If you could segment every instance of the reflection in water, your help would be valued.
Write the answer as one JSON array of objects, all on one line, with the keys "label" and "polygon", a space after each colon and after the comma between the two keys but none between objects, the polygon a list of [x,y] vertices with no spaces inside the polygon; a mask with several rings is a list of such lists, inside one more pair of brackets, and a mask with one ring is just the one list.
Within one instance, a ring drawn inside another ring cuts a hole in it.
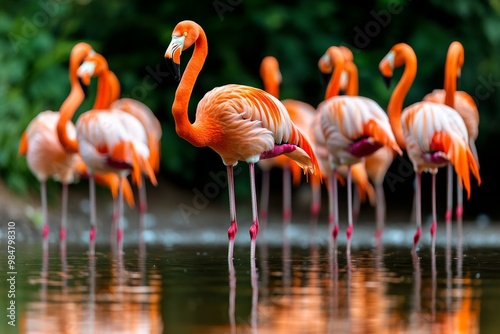
[{"label": "reflection in water", "polygon": [[144,267],[139,265],[134,271],[125,267],[123,256],[107,259],[105,255],[99,253],[94,257],[83,255],[67,257],[66,249],[61,249],[59,256],[49,257],[49,252],[43,253],[42,267],[39,279],[30,279],[29,282],[34,285],[40,285],[40,298],[36,299],[28,304],[25,312],[22,316],[20,326],[27,333],[162,333],[162,324],[159,303],[161,296],[161,282],[157,273],[153,270],[146,274]]},{"label": "reflection in water", "polygon": [[20,282],[19,289],[25,292],[28,301],[23,305],[19,325],[27,333],[183,333],[396,333],[478,333],[480,329],[480,302],[483,294],[488,294],[485,289],[494,287],[474,278],[479,270],[469,255],[465,259],[461,242],[454,249],[450,243],[435,252],[402,250],[379,247],[364,249],[353,248],[350,253],[338,250],[332,243],[326,246],[313,244],[301,247],[292,246],[284,234],[284,243],[279,247],[269,247],[262,239],[258,246],[259,256],[250,262],[246,254],[228,261],[225,247],[212,247],[196,246],[177,249],[147,248],[143,244],[122,254],[97,252],[96,257],[87,257],[85,247],[82,251],[66,250],[55,253],[48,252],[37,255],[29,264],[35,271],[31,272],[25,286]]}]

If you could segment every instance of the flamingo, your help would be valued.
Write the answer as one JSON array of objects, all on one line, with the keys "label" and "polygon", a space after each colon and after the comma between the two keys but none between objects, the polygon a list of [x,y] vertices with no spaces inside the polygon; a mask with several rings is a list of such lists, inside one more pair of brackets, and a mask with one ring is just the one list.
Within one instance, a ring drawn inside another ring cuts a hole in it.
[{"label": "flamingo", "polygon": [[417,228],[414,238],[412,251],[415,251],[421,234],[421,173],[425,171],[430,172],[432,176],[432,223],[430,231],[431,235],[432,252],[435,248],[435,233],[437,228],[436,207],[436,191],[435,186],[436,174],[439,168],[451,163],[455,170],[461,183],[465,187],[469,199],[470,193],[470,172],[481,183],[478,167],[473,155],[468,145],[469,137],[465,123],[459,113],[447,105],[426,101],[417,102],[403,109],[403,101],[416,75],[417,67],[417,61],[415,53],[411,47],[405,43],[395,44],[379,63],[379,69],[388,82],[393,75],[394,68],[404,66],[404,71],[400,80],[392,94],[387,109],[394,134],[399,145],[407,151],[416,173],[416,218]]},{"label": "flamingo", "polygon": [[[444,103],[449,106],[454,108],[464,120],[469,136],[469,145],[475,160],[478,167],[480,167],[475,142],[478,136],[479,118],[478,108],[473,99],[469,94],[463,91],[457,91],[457,82],[456,78],[460,76],[460,70],[463,64],[464,56],[464,49],[462,43],[455,41],[450,44],[448,49],[445,67],[445,74],[444,89],[436,89],[425,96],[423,100],[440,103]],[[448,182],[447,191],[447,207],[445,217],[447,227],[450,226],[452,217],[453,195],[453,166],[448,163],[447,170],[447,178]],[[458,221],[461,221],[463,210],[463,190],[457,177],[457,201],[456,214]]]},{"label": "flamingo", "polygon": [[[376,225],[375,240],[377,244],[380,244],[386,217],[386,208],[385,195],[383,187],[384,178],[394,159],[396,153],[390,148],[386,147],[382,147],[370,155],[365,157],[364,166],[368,176],[375,186],[376,201]],[[338,46],[344,55],[345,61],[345,70],[346,76],[344,76],[346,82],[341,83],[341,88],[345,87],[345,94],[350,95],[357,96],[359,88],[358,82],[358,70],[353,58],[353,54],[351,50],[344,46]],[[359,201],[357,203],[359,206]]]},{"label": "flamingo", "polygon": [[[261,218],[267,214],[269,181],[269,173],[271,168],[275,167],[279,167],[283,169],[283,218],[285,222],[290,220],[291,214],[291,184],[290,180],[292,176],[296,186],[300,181],[302,173],[299,166],[285,156],[281,155],[270,159],[261,160],[257,163],[263,170],[263,181],[261,201]],[[306,137],[311,141],[310,128],[311,123],[316,111],[314,107],[307,103],[302,101],[291,99],[286,99],[281,101],[287,110],[293,123],[297,126]],[[279,67],[279,62],[274,56],[265,56],[261,62],[260,73],[266,91],[279,99],[279,90],[282,77]],[[311,206],[310,205],[311,220],[315,222],[319,214],[321,203],[321,190],[320,186],[321,180],[320,176],[313,175],[310,180],[312,193]]]},{"label": "flamingo", "polygon": [[[160,152],[162,129],[160,123],[150,108],[140,101],[130,98],[119,98],[120,94],[120,82],[114,73],[108,70],[108,73],[104,76],[107,80],[106,84],[102,81],[98,82],[98,91],[96,97],[96,102],[93,109],[119,109],[130,114],[139,120],[146,131],[148,140],[144,143],[149,147],[149,164],[156,175],[159,171],[160,163]],[[139,233],[142,234],[145,222],[145,217],[147,210],[147,201],[146,188],[144,180],[144,172],[141,175],[141,184],[138,188],[139,192]],[[133,177],[132,180],[136,185],[139,182]],[[115,209],[118,205],[115,200]],[[117,218],[115,214],[114,222]],[[116,208],[115,213],[118,214]]]},{"label": "flamingo", "polygon": [[[88,169],[91,210],[90,215],[89,250],[90,255],[95,254],[95,239],[97,228],[94,177],[95,172],[114,173],[122,180],[132,171],[140,187],[141,184],[141,173],[145,170],[154,184],[156,183],[156,178],[149,163],[149,149],[144,143],[147,137],[145,130],[142,125],[135,117],[118,109],[92,109],[81,114],[76,123],[77,138],[71,138],[64,130],[64,126],[74,114],[75,108],[70,105],[63,105],[60,110],[61,116],[58,125],[58,132],[61,143],[69,150],[79,152]],[[108,76],[109,72],[106,60],[99,54],[92,52],[85,59],[78,69],[77,74],[83,84],[89,86],[91,76],[96,75],[99,79],[99,84],[103,92],[110,92]],[[120,181],[118,192],[119,213],[117,233],[118,247],[120,253],[123,247],[123,235],[122,224],[123,212],[122,199],[123,193]],[[79,89],[77,93],[83,96],[83,90]]]},{"label": "flamingo", "polygon": [[[319,61],[320,70],[325,71],[325,65],[334,69],[332,78],[327,88],[326,100],[320,103],[317,109],[320,115],[318,125],[323,135],[328,154],[330,168],[333,172],[341,165],[347,165],[348,226],[346,231],[347,239],[347,248],[350,252],[350,244],[353,228],[351,166],[362,161],[366,157],[385,146],[401,154],[401,150],[397,144],[386,113],[376,102],[366,97],[346,95],[338,96],[340,85],[340,76],[343,70],[345,60],[342,52],[337,46],[331,46]],[[338,229],[338,221],[334,227],[334,238],[336,237],[335,233]]]},{"label": "flamingo", "polygon": [[[46,185],[47,179],[52,178],[62,183],[61,208],[61,216],[59,237],[63,248],[66,238],[68,185],[78,180],[81,175],[85,176],[86,168],[78,153],[67,152],[58,140],[57,126],[61,114],[56,111],[47,110],[38,114],[28,125],[21,138],[19,148],[19,154],[26,156],[28,167],[41,184],[41,198],[43,222],[42,234],[45,248],[47,245],[49,230]],[[76,74],[78,68],[88,53],[92,52],[92,48],[89,44],[81,42],[76,44],[72,49],[69,62],[69,77],[72,91],[63,104],[68,102],[75,97],[76,91],[80,89]],[[109,187],[114,197],[118,186],[118,180],[114,175],[104,174],[98,174],[97,179],[99,184]],[[133,205],[133,195],[129,185],[126,181],[123,185],[125,191],[124,195],[130,205]],[[73,123],[66,123],[65,132],[72,138],[76,137],[76,131]],[[83,95],[80,100],[83,101]]]},{"label": "flamingo", "polygon": [[[176,91],[172,109],[178,135],[197,147],[208,146],[219,154],[227,168],[230,204],[230,226],[228,230],[228,260],[233,258],[234,239],[238,229],[236,217],[233,168],[240,160],[249,163],[253,221],[249,230],[251,242],[250,259],[255,258],[255,245],[259,227],[255,187],[255,164],[260,160],[284,154],[300,165],[306,173],[314,174],[319,172],[318,161],[309,142],[291,120],[285,107],[277,98],[259,88],[235,84],[230,84],[212,89],[198,102],[195,123],[190,123],[188,116],[188,106],[192,90],[208,53],[207,37],[201,26],[190,20],[178,22],[172,33],[172,39],[165,53],[165,58],[170,61],[174,78],[181,81]],[[182,52],[194,45],[194,50],[183,75],[180,75],[180,57]]]}]

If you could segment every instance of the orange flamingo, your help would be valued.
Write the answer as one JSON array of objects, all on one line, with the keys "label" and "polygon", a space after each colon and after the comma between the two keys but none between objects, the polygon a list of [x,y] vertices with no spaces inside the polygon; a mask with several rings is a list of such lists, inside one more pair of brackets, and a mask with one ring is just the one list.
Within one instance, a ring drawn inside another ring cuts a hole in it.
[{"label": "orange flamingo", "polygon": [[[290,159],[283,155],[269,159],[261,160],[257,163],[263,170],[263,181],[261,201],[261,212],[266,214],[268,205],[269,173],[270,169],[274,167],[278,167],[283,169],[283,218],[285,223],[291,219],[291,179],[293,174],[294,184],[299,184],[302,175],[301,168]],[[298,100],[290,99],[286,99],[281,101],[287,110],[292,121],[311,142],[310,127],[313,118],[316,112],[314,107],[307,103]],[[279,99],[279,90],[282,76],[279,67],[279,62],[275,57],[267,56],[262,61],[260,69],[260,74],[266,91]],[[310,179],[311,185],[312,195],[310,211],[312,221],[316,221],[320,210],[321,191],[320,184],[321,177],[314,175]]]},{"label": "orange flamingo", "polygon": [[[61,218],[59,236],[63,248],[66,238],[68,186],[86,173],[85,165],[78,154],[67,152],[60,143],[57,134],[57,126],[60,116],[60,112],[47,110],[38,114],[28,125],[21,138],[19,148],[19,154],[26,156],[28,167],[41,183],[41,196],[43,223],[42,235],[44,240],[44,246],[47,246],[49,231],[46,186],[46,182],[50,177],[62,183],[61,208]],[[67,99],[71,99],[80,87],[76,75],[77,68],[83,61],[87,54],[92,51],[92,47],[86,43],[77,43],[72,49],[69,62],[69,77],[71,85],[71,92]],[[114,197],[118,186],[118,180],[114,175],[98,174],[97,179],[99,184],[109,187]],[[125,195],[129,205],[133,205],[133,196],[130,186],[127,181],[124,185]],[[65,131],[72,137],[76,137],[76,131],[73,123],[67,123]]]},{"label": "orange flamingo", "polygon": [[[381,147],[381,148],[365,158],[364,165],[367,174],[369,178],[373,183],[375,187],[376,199],[376,225],[375,240],[377,244],[380,244],[386,216],[386,208],[385,195],[383,187],[383,183],[385,176],[393,161],[396,153],[390,148],[386,147]],[[354,60],[353,54],[351,50],[344,46],[339,46],[340,50],[343,52],[346,64],[345,65],[345,70],[346,76],[343,77],[345,82],[341,83],[341,88],[345,87],[345,94],[350,95],[357,96],[359,91],[358,78],[358,70]],[[357,205],[359,206],[360,201],[356,201]],[[359,211],[359,207],[358,209],[354,211]]]},{"label": "orange flamingo", "polygon": [[392,128],[400,147],[407,150],[409,157],[413,164],[416,175],[416,202],[417,230],[414,236],[413,251],[415,251],[421,232],[421,173],[428,170],[432,175],[432,221],[431,231],[432,252],[435,248],[435,233],[437,228],[436,207],[436,191],[435,186],[436,174],[439,168],[451,163],[454,167],[460,181],[470,197],[470,172],[474,175],[480,185],[481,181],[477,164],[468,145],[469,138],[465,124],[457,111],[447,105],[426,101],[417,102],[403,109],[404,99],[415,78],[417,69],[417,60],[413,49],[405,43],[397,43],[379,63],[379,68],[388,83],[393,74],[394,68],[404,66],[404,71],[400,80],[391,96],[388,107],[388,112]]},{"label": "orange flamingo", "polygon": [[[425,96],[423,100],[439,103],[444,103],[457,111],[463,119],[467,128],[469,139],[469,145],[479,169],[479,162],[475,142],[478,136],[479,118],[479,114],[478,109],[472,97],[467,93],[463,91],[457,91],[457,79],[460,75],[460,71],[464,60],[464,49],[462,43],[455,41],[449,45],[445,66],[445,74],[444,89],[436,89]],[[447,229],[450,225],[452,217],[453,195],[453,166],[448,163],[447,170],[447,207],[445,217]],[[457,200],[456,215],[459,222],[461,221],[463,212],[463,190],[457,177]]]},{"label": "orange flamingo", "polygon": [[[344,67],[345,60],[342,52],[337,46],[331,46],[319,61],[320,70],[325,71],[325,64],[334,69],[332,78],[327,88],[326,99],[317,108],[320,115],[319,125],[324,137],[324,142],[328,150],[329,163],[332,171],[336,170],[339,165],[347,165],[348,221],[348,226],[346,232],[348,244],[347,248],[350,252],[350,244],[353,227],[352,200],[352,181],[351,166],[362,161],[365,157],[370,155],[382,147],[385,146],[401,154],[401,150],[397,144],[390,126],[388,116],[380,106],[374,101],[365,97],[345,95],[338,96],[340,85],[340,77]],[[333,229],[338,231],[338,221]]]},{"label": "orange flamingo", "polygon": [[[310,144],[306,138],[292,122],[285,107],[277,98],[262,90],[244,85],[230,84],[215,88],[205,94],[198,104],[195,123],[190,123],[188,116],[188,106],[192,90],[208,53],[207,39],[204,30],[195,22],[187,20],[177,24],[172,33],[172,39],[164,56],[171,61],[173,75],[180,82],[175,94],[172,110],[178,135],[197,147],[208,146],[220,155],[227,168],[230,203],[230,226],[228,230],[229,245],[228,250],[228,260],[233,258],[234,240],[237,230],[234,190],[233,166],[239,161],[245,161],[249,164],[250,174],[253,221],[249,231],[251,242],[251,259],[255,258],[255,247],[259,226],[256,201],[254,165],[261,159],[269,158],[284,154],[298,163],[307,172],[314,174],[319,172],[318,162]],[[182,52],[195,44],[192,55],[181,78],[180,71],[180,57]]]},{"label": "orange flamingo", "polygon": [[[90,214],[89,252],[93,256],[95,249],[95,239],[97,228],[94,177],[95,172],[114,173],[122,180],[132,171],[140,186],[141,174],[144,169],[154,184],[156,179],[148,160],[149,156],[148,146],[143,144],[147,136],[141,123],[133,116],[118,109],[92,109],[80,115],[76,123],[77,138],[71,138],[65,130],[65,125],[71,118],[80,102],[76,99],[61,107],[61,115],[58,125],[59,139],[65,148],[74,152],[79,152],[88,168],[91,209]],[[109,72],[106,60],[99,54],[92,52],[87,56],[85,61],[78,69],[77,74],[84,85],[89,86],[91,76],[98,75],[99,83],[103,92],[111,92],[108,76]],[[117,233],[118,246],[120,252],[123,246],[123,232],[122,227],[123,209],[122,202],[123,190],[120,182],[118,192],[119,213]],[[76,94],[83,95],[83,90],[81,89]]]},{"label": "orange flamingo", "polygon": [[[102,82],[98,83],[98,91],[93,109],[119,109],[132,115],[140,121],[147,133],[147,141],[145,142],[149,149],[149,164],[155,173],[159,173],[160,161],[160,152],[162,129],[160,123],[150,108],[143,103],[137,100],[129,98],[119,98],[120,94],[120,82],[114,73],[108,70],[106,77],[107,83]],[[145,217],[147,210],[147,201],[146,188],[144,180],[144,172],[141,175],[141,184],[138,188],[139,192],[139,234],[142,235]],[[116,216],[118,213],[117,209],[118,205],[115,200],[115,215],[113,222],[118,218]],[[138,182],[133,176],[132,180],[136,185]],[[105,59],[103,57],[98,59]]]}]

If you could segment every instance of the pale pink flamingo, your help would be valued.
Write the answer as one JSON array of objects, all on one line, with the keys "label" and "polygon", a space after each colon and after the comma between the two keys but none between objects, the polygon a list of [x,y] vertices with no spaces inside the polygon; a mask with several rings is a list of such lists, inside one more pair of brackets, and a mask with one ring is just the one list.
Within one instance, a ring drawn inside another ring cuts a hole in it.
[{"label": "pale pink flamingo", "polygon": [[[338,47],[332,46],[321,58],[319,64],[320,70],[324,71],[325,63],[333,68],[333,74],[326,93],[326,99],[317,108],[320,115],[319,125],[324,137],[324,142],[328,150],[328,157],[331,170],[335,171],[339,165],[347,165],[348,225],[346,232],[348,244],[347,248],[350,252],[350,244],[353,227],[352,198],[351,166],[362,161],[366,157],[385,146],[401,154],[401,150],[397,144],[390,126],[388,116],[376,102],[368,98],[359,96],[338,96],[340,81],[340,76],[344,68],[344,55]],[[338,221],[333,229],[338,231]]]},{"label": "pale pink flamingo", "polygon": [[413,251],[415,251],[421,234],[421,173],[428,170],[432,175],[432,225],[430,230],[431,234],[432,252],[435,248],[435,233],[437,228],[436,205],[436,191],[435,186],[436,174],[439,168],[451,163],[454,167],[460,181],[470,197],[470,172],[474,175],[480,185],[480,177],[478,167],[473,155],[468,145],[469,137],[465,123],[457,111],[447,105],[426,101],[417,102],[403,109],[404,99],[415,78],[417,69],[417,61],[415,53],[411,47],[404,43],[397,43],[379,63],[379,69],[385,78],[390,79],[396,67],[404,66],[404,71],[400,80],[393,92],[389,101],[388,110],[391,125],[399,145],[406,150],[416,173],[416,210],[417,230],[414,236]]},{"label": "pale pink flamingo", "polygon": [[[95,251],[95,239],[97,228],[94,177],[94,172],[115,173],[122,181],[131,171],[141,186],[141,173],[145,171],[153,183],[157,181],[149,161],[149,149],[145,144],[147,135],[143,126],[135,117],[118,109],[93,109],[81,114],[76,123],[77,138],[70,138],[64,130],[59,132],[59,138],[61,142],[65,146],[79,152],[88,169],[91,211],[90,216],[89,251],[92,256]],[[77,73],[82,83],[88,86],[93,75],[97,76],[103,92],[110,92],[108,76],[110,72],[106,60],[100,55],[94,52],[88,55],[83,63],[78,69]],[[123,232],[122,225],[123,211],[122,188],[121,183],[118,192],[119,213],[117,233],[118,249],[120,253],[123,246]],[[63,127],[71,118],[76,110],[70,106],[62,108],[58,128]]]},{"label": "pale pink flamingo", "polygon": [[[233,258],[234,239],[238,229],[236,219],[233,168],[239,161],[245,161],[249,164],[251,188],[253,222],[250,228],[251,249],[250,253],[251,259],[255,258],[255,245],[259,227],[255,185],[255,163],[262,159],[274,157],[283,153],[303,167],[305,172],[315,173],[319,172],[318,162],[312,148],[306,138],[292,122],[284,105],[276,98],[263,90],[243,85],[231,84],[215,88],[205,94],[198,104],[195,122],[191,123],[188,117],[188,104],[196,79],[202,68],[208,52],[207,38],[203,29],[194,21],[186,20],[176,24],[172,34],[172,39],[164,55],[171,62],[174,78],[180,79],[172,109],[178,135],[197,147],[208,146],[218,153],[227,167],[230,204],[230,226],[228,230],[229,245],[228,250],[228,260]],[[194,50],[181,79],[180,70],[180,57],[182,52],[194,45]]]},{"label": "pale pink flamingo", "polygon": [[[369,178],[373,183],[375,187],[376,199],[376,222],[375,243],[380,244],[386,217],[386,205],[383,184],[385,176],[395,157],[394,149],[383,146],[372,154],[365,157],[364,162],[364,167]],[[359,89],[358,70],[354,60],[353,54],[351,50],[344,46],[339,46],[344,55],[345,61],[345,70],[346,76],[343,77],[345,82],[341,83],[341,88],[346,87],[344,90],[346,95],[350,95],[355,96],[359,95]],[[359,206],[359,201],[357,201],[355,206]],[[354,211],[359,213],[359,207]]]},{"label": "pale pink flamingo", "polygon": [[[85,175],[86,170],[80,156],[76,153],[66,151],[59,141],[57,131],[57,126],[60,116],[60,112],[47,110],[40,113],[31,121],[22,135],[19,147],[19,154],[26,156],[28,166],[30,170],[37,178],[41,185],[41,199],[43,224],[42,233],[45,248],[47,245],[49,230],[46,185],[47,178],[52,178],[62,183],[61,208],[61,217],[59,235],[62,247],[64,247],[67,233],[67,215],[68,185],[79,179],[80,175]],[[69,76],[71,87],[71,91],[64,103],[68,103],[75,98],[80,98],[82,102],[84,97],[75,92],[81,89],[76,73],[78,68],[85,58],[93,50],[90,45],[82,42],[75,45],[72,49],[69,62]],[[114,197],[118,184],[118,180],[114,175],[98,174],[98,180],[99,184],[109,187]],[[70,138],[76,138],[76,131],[74,125],[69,122],[65,125],[65,131]],[[133,204],[133,195],[127,181],[124,185],[126,191],[125,195],[128,202]]]},{"label": "pale pink flamingo", "polygon": [[[261,218],[267,216],[269,183],[269,172],[274,167],[280,167],[283,171],[283,219],[285,223],[290,220],[292,211],[291,198],[291,184],[292,172],[295,185],[300,183],[302,173],[301,168],[285,155],[281,155],[270,159],[259,160],[258,164],[263,171],[261,205]],[[292,121],[308,139],[310,142],[310,126],[316,111],[314,107],[307,103],[302,101],[291,99],[286,99],[281,101],[287,110]],[[275,57],[269,56],[265,56],[261,62],[260,73],[266,91],[279,99],[279,92],[282,76],[279,67],[279,62]],[[313,175],[310,180],[312,193],[311,205],[310,209],[312,221],[316,221],[320,210],[320,177]]]},{"label": "pale pink flamingo", "polygon": [[[460,72],[464,61],[464,49],[462,43],[455,41],[450,44],[448,49],[445,66],[445,72],[444,89],[436,89],[424,96],[423,100],[439,103],[443,103],[455,109],[464,120],[469,136],[469,145],[477,165],[479,169],[479,162],[475,142],[478,136],[479,118],[478,108],[473,99],[469,94],[463,91],[457,91],[457,80],[460,76]],[[447,207],[445,217],[448,233],[452,232],[449,229],[452,217],[453,197],[453,166],[448,163],[447,170]],[[457,177],[457,203],[456,212],[457,220],[461,222],[463,211],[463,190],[459,179]]]},{"label": "pale pink flamingo", "polygon": [[[159,173],[160,161],[160,151],[162,131],[161,125],[157,118],[149,107],[140,101],[130,98],[120,98],[120,83],[114,72],[110,71],[105,77],[108,82],[99,81],[96,99],[93,109],[119,109],[132,115],[140,121],[147,133],[147,140],[145,143],[149,149],[149,163],[155,173]],[[144,180],[144,173],[141,173],[141,181],[138,187],[139,197],[139,234],[141,235],[144,228],[145,221],[145,217],[147,210],[147,203],[146,186]],[[112,231],[114,231],[114,224],[118,214],[118,204],[115,200],[115,212],[112,227]],[[132,180],[136,185],[138,182],[132,174]]]}]

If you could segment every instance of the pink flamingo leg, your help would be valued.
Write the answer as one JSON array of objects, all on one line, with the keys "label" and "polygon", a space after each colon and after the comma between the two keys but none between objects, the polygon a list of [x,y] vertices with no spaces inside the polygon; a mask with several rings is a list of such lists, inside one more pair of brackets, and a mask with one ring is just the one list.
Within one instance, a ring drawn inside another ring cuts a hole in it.
[{"label": "pink flamingo leg", "polygon": [[436,202],[436,174],[438,173],[432,173],[432,222],[430,230],[431,236],[432,252],[436,251],[435,250],[435,236],[437,228],[437,223]]},{"label": "pink flamingo leg", "polygon": [[376,198],[376,226],[377,226],[375,235],[376,245],[380,245],[384,227],[386,210],[385,195],[383,187],[383,184],[375,184]]},{"label": "pink flamingo leg", "polygon": [[311,217],[311,221],[315,223],[317,222],[319,214],[321,207],[321,187],[319,183],[317,184],[312,184],[311,187],[312,198],[311,203],[310,211]]},{"label": "pink flamingo leg", "polygon": [[291,206],[291,179],[290,168],[288,164],[283,167],[283,216],[284,228],[288,225],[291,220],[291,215],[292,211]]},{"label": "pink flamingo leg", "polygon": [[460,219],[460,222],[463,218],[463,188],[457,175],[457,202],[456,213],[457,219]]},{"label": "pink flamingo leg", "polygon": [[228,231],[229,246],[228,247],[228,259],[232,261],[233,258],[234,240],[238,230],[236,219],[235,199],[234,188],[234,175],[233,166],[227,166],[228,183],[229,193],[230,215],[231,222]]},{"label": "pink flamingo leg", "polygon": [[97,232],[97,225],[96,210],[95,187],[94,173],[89,173],[89,190],[90,212],[90,226],[91,224],[89,235],[89,255],[93,256],[95,253],[95,239]]},{"label": "pink flamingo leg", "polygon": [[256,191],[255,182],[255,163],[249,163],[250,175],[251,189],[252,205],[252,209],[253,221],[249,231],[251,242],[251,256],[250,254],[251,259],[255,259],[255,255],[256,239],[258,234],[259,228],[258,214],[257,207]]},{"label": "pink flamingo leg", "polygon": [[329,224],[333,238],[334,243],[337,239],[339,228],[338,205],[337,199],[338,200],[336,173],[336,169],[334,169],[329,173],[328,180],[329,207],[330,214],[329,215]]},{"label": "pink flamingo leg", "polygon": [[416,232],[414,236],[413,249],[413,251],[416,251],[416,248],[420,238],[421,232],[422,221],[421,216],[421,172],[417,170],[416,175],[416,180],[415,197],[416,211],[415,209],[416,218],[416,222],[417,228]]},{"label": "pink flamingo leg", "polygon": [[46,186],[46,182],[45,180],[40,182],[41,200],[42,210],[43,228],[42,226],[43,248],[44,250],[48,249],[48,244],[49,230],[50,230],[49,226],[48,217],[47,196]]},{"label": "pink flamingo leg", "polygon": [[445,215],[445,219],[446,223],[447,223],[451,222],[452,218],[453,195],[453,168],[452,164],[448,164],[447,167],[447,206]]},{"label": "pink flamingo leg", "polygon": [[144,174],[140,174],[142,179],[141,185],[138,190],[139,190],[139,234],[141,237],[144,230],[146,213],[147,213],[147,201],[146,186]]},{"label": "pink flamingo leg", "polygon": [[118,214],[119,214],[117,222],[117,242],[118,242],[117,246],[118,254],[122,254],[123,250],[123,212],[124,211],[123,192],[122,181],[123,177],[121,174],[119,179],[118,194]]},{"label": "pink flamingo leg", "polygon": [[112,217],[110,234],[111,244],[114,245],[116,240],[115,236],[117,235],[117,222],[119,218],[119,203],[118,198],[113,198],[112,208],[113,210]]},{"label": "pink flamingo leg", "polygon": [[68,195],[68,184],[63,182],[62,187],[62,191],[61,218],[61,222],[60,227],[59,236],[61,243],[61,247],[65,247],[66,237],[67,213]]},{"label": "pink flamingo leg", "polygon": [[350,249],[351,239],[353,228],[353,221],[352,200],[352,176],[351,167],[352,166],[348,165],[347,176],[347,185],[348,207],[348,226],[346,230],[347,242],[347,252],[350,253]]},{"label": "pink flamingo leg", "polygon": [[268,215],[269,193],[270,179],[270,171],[268,170],[263,170],[262,173],[262,185],[261,190],[260,211],[260,219],[266,222]]}]

